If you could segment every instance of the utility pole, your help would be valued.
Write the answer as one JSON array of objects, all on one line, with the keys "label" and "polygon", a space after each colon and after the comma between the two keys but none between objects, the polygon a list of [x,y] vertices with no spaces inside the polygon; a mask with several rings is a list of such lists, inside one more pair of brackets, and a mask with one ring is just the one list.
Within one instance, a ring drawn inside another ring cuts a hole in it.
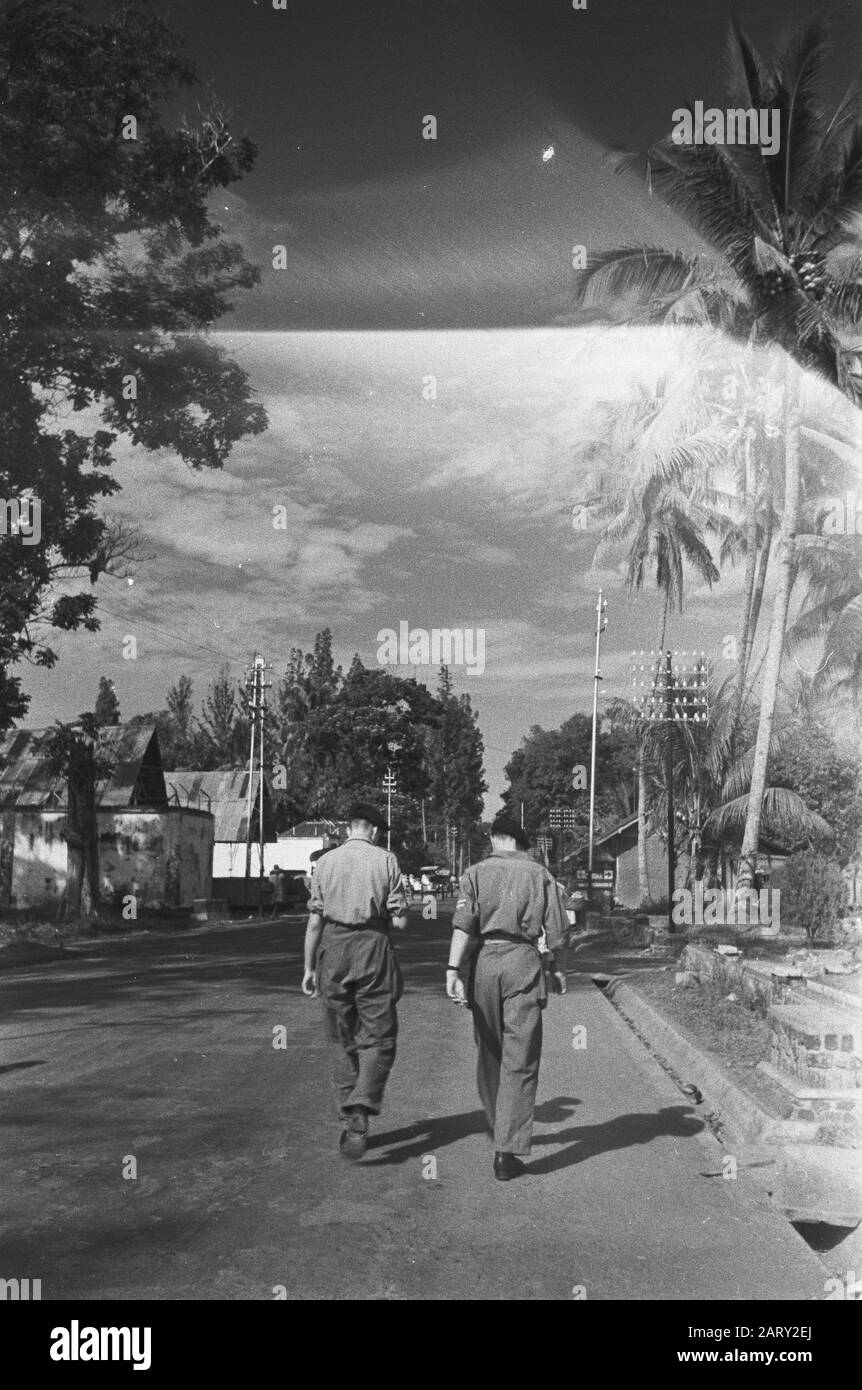
[{"label": "utility pole", "polygon": [[[259,790],[259,917],[263,917],[263,884],[265,873],[264,855],[265,835],[264,812],[264,791],[265,781],[264,764],[265,760],[264,749],[264,722],[266,710],[265,698],[265,690],[271,687],[271,683],[262,680],[266,664],[261,657],[262,669],[260,686],[259,729],[259,751],[260,767]],[[274,892],[278,893],[278,875]]]},{"label": "utility pole", "polygon": [[391,765],[388,765],[386,774],[383,781],[383,788],[387,795],[387,823],[388,827],[387,834],[387,850],[391,849],[391,817],[392,795],[396,788],[396,777],[392,770]]},{"label": "utility pole", "polygon": [[255,664],[246,678],[246,688],[250,693],[250,697],[246,702],[246,706],[251,716],[250,725],[250,750],[247,793],[246,840],[246,850],[244,880],[244,906],[249,907],[249,892],[251,865],[251,847],[253,792],[253,783],[256,729],[257,725],[256,714],[258,695],[258,682],[257,657],[255,657]]},{"label": "utility pole", "polygon": [[[650,652],[656,659],[650,667],[636,664],[637,653],[633,653],[632,681],[635,692],[634,703],[639,706],[642,716],[651,722],[664,724],[665,738],[664,763],[667,803],[667,856],[668,934],[676,933],[673,918],[675,883],[676,837],[675,830],[675,801],[673,776],[674,726],[678,723],[702,723],[709,719],[709,668],[705,653],[692,653],[693,661],[686,664],[686,652]],[[700,835],[700,800],[698,791],[695,798],[696,828],[693,847],[699,853]],[[674,671],[672,655],[683,658]]]},{"label": "utility pole", "polygon": [[672,934],[674,930],[673,915],[673,900],[675,888],[675,836],[673,774],[673,736],[672,732],[674,719],[672,658],[670,648],[665,653],[665,708],[664,713],[666,725],[665,771],[667,798],[667,862],[668,932]]},{"label": "utility pole", "polygon": [[595,662],[592,724],[589,826],[588,855],[588,892],[591,897],[594,847],[595,813],[596,759],[597,747],[597,716],[599,683],[601,679],[600,662],[601,636],[607,626],[606,611],[607,603],[599,589],[596,609]]},{"label": "utility pole", "polygon": [[248,907],[251,870],[252,824],[253,802],[253,778],[255,767],[255,748],[257,743],[259,771],[259,816],[258,837],[259,859],[259,916],[263,915],[264,848],[265,838],[264,815],[264,742],[265,692],[272,684],[264,679],[268,665],[262,655],[255,654],[251,670],[246,677],[246,688],[250,695],[246,703],[251,719],[249,771],[247,802],[246,851],[244,901]]}]

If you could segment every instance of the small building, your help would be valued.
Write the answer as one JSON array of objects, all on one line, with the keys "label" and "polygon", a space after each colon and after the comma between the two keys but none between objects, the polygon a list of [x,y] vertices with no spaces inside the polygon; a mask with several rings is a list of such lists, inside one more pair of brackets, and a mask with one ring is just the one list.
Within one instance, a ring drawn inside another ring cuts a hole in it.
[{"label": "small building", "polygon": [[[248,840],[252,843],[248,897],[249,904],[257,904],[260,878],[260,829],[261,772],[256,769],[251,775],[247,769],[220,769],[207,771],[179,769],[164,774],[170,800],[180,806],[199,806],[211,812],[214,819],[214,842],[212,866],[212,896],[237,906],[246,900],[245,882]],[[263,775],[263,820],[265,896],[268,892],[268,874],[278,858],[272,850],[276,842],[275,820],[267,779]]]},{"label": "small building", "polygon": [[[252,847],[252,872],[257,873],[259,866],[260,785],[261,773],[257,770],[250,774],[247,769],[222,769],[206,771],[180,769],[164,773],[169,800],[181,806],[198,806],[212,812],[214,821],[213,879],[244,877],[246,865],[246,846],[250,837]],[[263,818],[266,867],[266,845],[276,840],[274,815],[267,779],[263,777]],[[251,833],[249,837],[249,807],[251,812]]]},{"label": "small building", "polygon": [[[613,864],[613,894],[617,901],[625,907],[634,908],[640,906],[641,897],[638,868],[638,816],[634,814],[605,834],[596,836],[594,843],[594,856],[605,864]],[[649,886],[649,896],[654,902],[667,898],[667,854],[665,844],[657,834],[648,831],[646,841],[647,879]]]},{"label": "small building", "polygon": [[[169,805],[156,729],[152,724],[124,724],[100,729],[97,753],[109,769],[96,783],[95,793],[102,899],[119,904],[127,894],[135,897],[138,910],[191,906],[194,899],[211,896],[211,871],[214,819],[207,810]],[[57,915],[65,891],[68,859],[66,833],[67,786],[65,777],[53,769],[44,747],[50,731],[17,729],[0,740],[0,908],[29,908]]]},{"label": "small building", "polygon": [[[638,817],[634,814],[604,834],[597,836],[594,842],[595,859],[612,863],[615,871],[614,897],[622,906],[635,908],[641,905],[638,865]],[[665,841],[654,831],[647,830],[646,839],[646,860],[649,897],[653,902],[666,901],[668,886],[667,851]],[[755,870],[758,880],[766,882],[778,874],[786,856],[786,850],[761,836]],[[729,892],[734,888],[740,869],[739,851],[727,850],[720,858],[720,875],[724,889]],[[689,881],[689,855],[682,848],[677,854],[675,870],[675,885],[680,888]]]},{"label": "small building", "polygon": [[300,823],[279,835],[274,860],[282,870],[292,873],[309,874],[312,866],[311,855],[320,850],[333,838],[341,840],[346,836],[347,823],[326,819],[320,819]]}]

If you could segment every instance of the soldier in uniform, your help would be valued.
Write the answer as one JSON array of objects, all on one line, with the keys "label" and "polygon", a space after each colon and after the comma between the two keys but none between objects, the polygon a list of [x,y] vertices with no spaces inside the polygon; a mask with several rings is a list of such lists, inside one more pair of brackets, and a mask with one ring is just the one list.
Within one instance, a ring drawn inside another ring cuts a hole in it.
[{"label": "soldier in uniform", "polygon": [[[446,983],[448,997],[472,1009],[478,1054],[477,1077],[479,1094],[494,1141],[494,1176],[504,1182],[526,1171],[521,1158],[529,1154],[542,1042],[542,1011],[547,1001],[548,983],[553,992],[566,992],[566,935],[568,924],[553,877],[528,854],[529,842],[520,826],[503,814],[491,825],[492,854],[464,874],[454,916]],[[554,962],[547,981],[537,943],[543,935]],[[472,951],[477,950],[467,990],[461,974]]]},{"label": "soldier in uniform", "polygon": [[302,992],[309,997],[322,996],[331,1057],[333,1080],[344,1125],[340,1143],[342,1155],[353,1160],[362,1156],[367,1146],[369,1116],[379,1114],[386,1083],[396,1056],[397,1022],[396,1005],[402,991],[402,980],[390,935],[390,927],[405,928],[408,906],[397,858],[375,842],[389,827],[373,806],[358,802],[350,808],[348,840],[318,860],[311,888]]}]

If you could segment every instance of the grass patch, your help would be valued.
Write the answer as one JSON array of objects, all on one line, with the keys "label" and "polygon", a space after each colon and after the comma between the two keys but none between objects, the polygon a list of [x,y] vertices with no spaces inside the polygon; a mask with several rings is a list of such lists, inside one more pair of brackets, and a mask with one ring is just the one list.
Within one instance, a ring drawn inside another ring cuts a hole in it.
[{"label": "grass patch", "polygon": [[770,1032],[765,1015],[740,1001],[727,1000],[723,994],[696,984],[685,987],[674,984],[675,965],[665,969],[638,973],[626,977],[626,983],[649,1003],[685,1037],[702,1051],[709,1053],[740,1085],[769,1109],[774,1109],[775,1097],[769,1082],[757,1070],[758,1062],[769,1060]]}]

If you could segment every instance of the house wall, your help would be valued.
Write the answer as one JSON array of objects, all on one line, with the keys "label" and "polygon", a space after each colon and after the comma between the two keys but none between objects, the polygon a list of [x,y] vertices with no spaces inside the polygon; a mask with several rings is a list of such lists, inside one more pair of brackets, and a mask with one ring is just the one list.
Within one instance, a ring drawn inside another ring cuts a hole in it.
[{"label": "house wall", "polygon": [[[264,844],[264,871],[267,875],[276,864],[283,870],[309,872],[310,853],[323,847],[326,840],[322,837],[284,837]],[[224,878],[243,878],[245,874],[246,846],[244,842],[215,842],[213,856],[213,877],[217,879]],[[259,873],[259,846],[253,842],[251,860],[251,876],[256,877]]]},{"label": "house wall", "polygon": [[66,882],[67,849],[65,837],[65,813],[61,811],[51,812],[4,812],[4,820],[8,820],[13,827],[11,838],[13,844],[10,905],[14,907],[32,907],[56,913]]},{"label": "house wall", "polygon": [[[615,896],[624,906],[635,908],[641,905],[641,896],[639,886],[637,842],[619,854],[616,861],[617,876]],[[667,855],[661,839],[655,835],[647,835],[646,847],[647,871],[650,898],[657,902],[667,897]],[[688,871],[688,854],[680,853],[677,858],[675,880],[677,887],[685,884]]]},{"label": "house wall", "polygon": [[132,810],[99,812],[100,840],[100,868],[105,896],[132,894],[137,898],[139,909],[190,905],[194,899],[211,896],[214,820],[210,813],[184,807],[171,807],[160,811]]},{"label": "house wall", "polygon": [[14,812],[8,811],[0,811],[0,910],[10,907],[12,884],[12,873],[14,849],[15,821]]},{"label": "house wall", "polygon": [[[102,893],[106,901],[132,893],[137,898],[138,910],[190,905],[194,898],[211,896],[214,818],[208,812],[172,807],[162,811],[98,809],[99,857]],[[66,885],[67,853],[64,812],[5,812],[0,830],[0,857],[4,840],[10,839],[9,821],[14,828],[10,905],[29,908],[55,913]]]}]

